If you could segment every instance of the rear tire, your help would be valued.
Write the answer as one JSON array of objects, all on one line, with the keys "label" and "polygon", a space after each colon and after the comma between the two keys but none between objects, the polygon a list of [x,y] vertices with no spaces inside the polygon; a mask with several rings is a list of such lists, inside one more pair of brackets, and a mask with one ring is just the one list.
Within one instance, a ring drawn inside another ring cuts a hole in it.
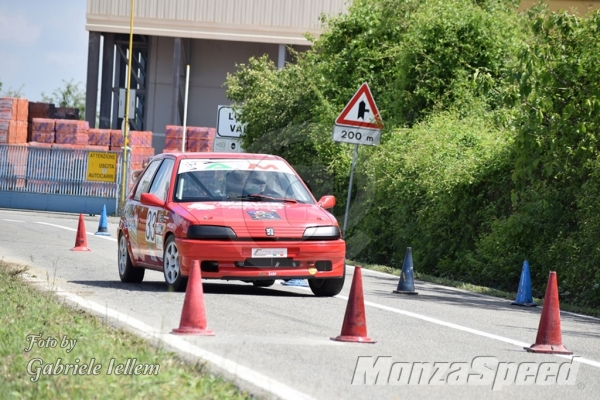
[{"label": "rear tire", "polygon": [[276,280],[256,280],[252,282],[254,286],[259,287],[269,287],[274,285],[275,281]]},{"label": "rear tire", "polygon": [[174,236],[169,236],[165,244],[163,259],[163,270],[166,283],[169,291],[184,292],[186,289],[188,278],[181,275],[180,262],[178,254],[178,251]]},{"label": "rear tire", "polygon": [[345,266],[344,264],[343,275],[341,278],[323,279],[308,279],[309,286],[314,295],[318,297],[330,297],[338,295],[341,291],[344,285],[345,279]]},{"label": "rear tire", "polygon": [[119,275],[122,282],[129,283],[138,283],[142,282],[145,273],[145,269],[140,267],[134,267],[129,255],[128,250],[127,241],[124,234],[121,233],[119,238],[118,257],[118,263]]}]

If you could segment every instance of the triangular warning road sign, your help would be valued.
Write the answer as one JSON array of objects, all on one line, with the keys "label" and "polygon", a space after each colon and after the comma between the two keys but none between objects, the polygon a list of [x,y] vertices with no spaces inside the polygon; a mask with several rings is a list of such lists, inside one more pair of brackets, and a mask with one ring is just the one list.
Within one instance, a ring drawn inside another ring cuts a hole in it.
[{"label": "triangular warning road sign", "polygon": [[376,129],[380,130],[383,126],[379,112],[367,83],[363,83],[337,118],[335,122],[336,125],[341,125],[360,128]]}]

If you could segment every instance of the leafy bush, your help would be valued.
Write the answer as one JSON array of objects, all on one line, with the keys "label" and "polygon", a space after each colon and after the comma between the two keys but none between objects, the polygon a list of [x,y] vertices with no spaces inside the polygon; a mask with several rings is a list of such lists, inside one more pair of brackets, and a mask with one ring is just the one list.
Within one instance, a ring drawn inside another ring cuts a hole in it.
[{"label": "leafy bush", "polygon": [[360,228],[373,238],[373,244],[360,254],[373,262],[393,264],[401,268],[406,247],[413,247],[413,258],[421,271],[453,277],[473,277],[480,274],[480,264],[465,261],[476,251],[475,243],[491,217],[503,215],[510,210],[510,173],[512,166],[511,148],[512,136],[509,131],[496,129],[490,121],[478,112],[461,118],[459,111],[438,113],[410,129],[399,129],[369,160],[369,173],[376,186],[374,203]]},{"label": "leafy bush", "polygon": [[243,145],[248,150],[282,155],[295,166],[317,195],[334,192],[338,200],[335,215],[344,215],[352,146],[331,141],[333,121],[362,82],[369,83],[385,124],[380,147],[361,146],[353,191],[347,241],[350,257],[400,267],[407,246],[412,246],[417,270],[514,291],[524,258],[530,260],[534,294],[542,296],[549,270],[557,270],[562,297],[585,305],[600,306],[600,263],[598,195],[600,184],[599,126],[600,120],[599,42],[600,14],[580,18],[564,13],[550,13],[540,5],[526,15],[515,12],[518,1],[488,0],[355,0],[347,14],[323,20],[325,30],[310,51],[295,55],[297,62],[279,70],[267,57],[252,59],[227,78],[228,96],[236,102],[240,120],[248,124]]},{"label": "leafy bush", "polygon": [[499,263],[514,264],[527,256],[532,262],[532,284],[538,295],[542,296],[549,270],[557,271],[562,298],[584,305],[600,306],[600,247],[597,242],[600,231],[600,217],[598,202],[599,169],[600,83],[596,78],[600,73],[600,65],[597,60],[600,45],[596,39],[600,28],[600,16],[597,12],[583,19],[566,13],[551,13],[543,8],[534,8],[529,13],[532,38],[530,45],[521,52],[519,64],[515,71],[518,87],[515,150],[516,159],[513,175],[516,186],[513,197],[514,213],[494,221],[491,236],[482,239],[479,248],[482,257],[498,270]]},{"label": "leafy bush", "polygon": [[[356,0],[348,13],[324,21],[326,29],[310,51],[295,55],[298,62],[278,71],[267,56],[252,59],[227,78],[228,97],[237,103],[238,118],[247,124],[242,146],[248,151],[279,154],[304,171],[301,176],[312,186],[323,187],[325,181],[333,188],[338,199],[336,214],[341,215],[345,207],[352,146],[334,143],[331,139],[333,121],[362,82],[369,83],[385,124],[383,141],[398,127],[412,125],[436,110],[442,110],[457,102],[457,109],[468,109],[482,94],[492,100],[501,91],[499,85],[516,53],[516,44],[521,34],[519,20],[503,0],[480,1],[476,4],[469,0],[461,0],[456,2],[407,0]],[[319,179],[321,172],[326,172],[326,179]],[[440,44],[440,37],[451,38]]]}]

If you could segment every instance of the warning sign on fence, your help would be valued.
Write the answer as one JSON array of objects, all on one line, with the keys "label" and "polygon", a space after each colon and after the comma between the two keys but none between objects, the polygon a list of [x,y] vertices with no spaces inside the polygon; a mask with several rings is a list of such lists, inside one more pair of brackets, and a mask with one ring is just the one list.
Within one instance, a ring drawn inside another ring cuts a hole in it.
[{"label": "warning sign on fence", "polygon": [[89,152],[88,156],[87,181],[116,182],[117,166],[117,153],[93,152]]}]

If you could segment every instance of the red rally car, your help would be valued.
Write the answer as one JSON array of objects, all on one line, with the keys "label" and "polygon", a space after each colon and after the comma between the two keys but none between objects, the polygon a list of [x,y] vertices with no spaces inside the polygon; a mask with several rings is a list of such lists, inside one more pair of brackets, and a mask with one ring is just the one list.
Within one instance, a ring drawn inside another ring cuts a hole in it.
[{"label": "red rally car", "polygon": [[345,243],[342,239],[337,221],[327,210],[335,205],[334,196],[324,196],[317,202],[293,168],[281,157],[270,155],[234,153],[166,153],[155,156],[142,173],[126,199],[119,226],[118,266],[121,282],[142,282],[146,268],[163,271],[166,283],[172,290],[184,292],[193,260],[199,260],[203,279],[241,280],[265,287],[273,285],[276,279],[307,279],[312,292],[318,296],[335,296],[342,290],[345,277]]}]

